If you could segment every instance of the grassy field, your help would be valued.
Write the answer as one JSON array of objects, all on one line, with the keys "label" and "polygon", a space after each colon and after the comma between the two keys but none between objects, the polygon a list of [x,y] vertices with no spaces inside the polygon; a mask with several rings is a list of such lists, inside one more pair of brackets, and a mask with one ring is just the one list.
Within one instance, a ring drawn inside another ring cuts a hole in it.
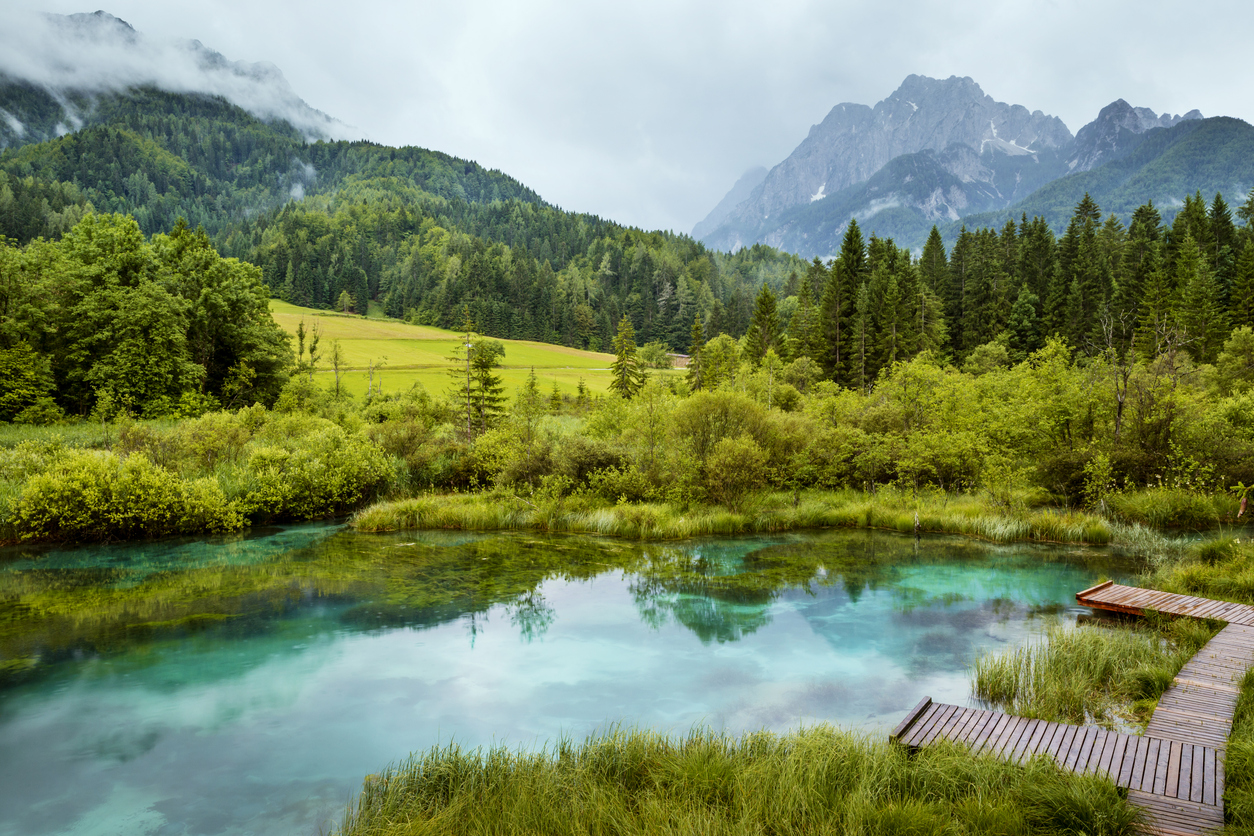
[{"label": "grassy field", "polygon": [[[366,392],[368,364],[384,364],[374,372],[376,386],[381,381],[385,391],[399,391],[420,383],[432,394],[442,393],[451,386],[447,371],[453,366],[450,360],[461,340],[456,332],[372,316],[368,317],[300,307],[272,299],[271,310],[276,322],[292,336],[303,319],[307,332],[317,325],[321,336],[320,380],[329,381],[332,374],[327,368],[331,341],[338,340],[349,367],[340,384],[356,397]],[[607,392],[612,355],[536,342],[502,339],[506,350],[500,372],[509,397],[523,384],[533,367],[546,395],[556,383],[562,393],[574,395],[582,378],[591,393]]]}]

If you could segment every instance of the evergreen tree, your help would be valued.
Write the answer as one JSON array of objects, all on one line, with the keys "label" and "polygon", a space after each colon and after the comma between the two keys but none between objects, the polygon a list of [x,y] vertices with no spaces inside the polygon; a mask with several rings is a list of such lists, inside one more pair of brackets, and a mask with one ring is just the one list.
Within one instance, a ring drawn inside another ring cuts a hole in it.
[{"label": "evergreen tree", "polygon": [[1037,216],[1028,222],[1025,215],[1021,223],[1019,254],[1020,258],[1019,275],[1028,288],[1037,299],[1037,311],[1038,319],[1044,312],[1043,305],[1051,286],[1056,269],[1057,257],[1057,243],[1054,235],[1044,218]]},{"label": "evergreen tree", "polygon": [[1148,277],[1161,267],[1161,216],[1150,201],[1135,210],[1118,266],[1114,292],[1109,311],[1113,336],[1123,351],[1130,344],[1141,316],[1141,309]]},{"label": "evergreen tree", "polygon": [[1238,262],[1230,298],[1231,323],[1234,327],[1249,326],[1254,327],[1254,243],[1246,242],[1241,252]]},{"label": "evergreen tree", "polygon": [[638,362],[634,328],[627,316],[623,315],[619,323],[617,333],[613,341],[613,349],[616,356],[611,366],[612,379],[609,388],[628,400],[635,395],[644,384],[645,375]]},{"label": "evergreen tree", "polygon": [[1214,240],[1211,250],[1206,253],[1219,284],[1222,304],[1227,305],[1232,286],[1235,279],[1237,256],[1240,250],[1237,230],[1233,221],[1231,212],[1221,194],[1217,192],[1209,210],[1208,218]]},{"label": "evergreen tree", "polygon": [[963,335],[965,321],[964,301],[967,297],[967,281],[974,265],[975,247],[975,236],[963,225],[949,258],[949,277],[948,296],[944,298],[946,322],[951,325],[950,332],[951,349],[955,355],[962,352],[966,340]]},{"label": "evergreen tree", "polygon": [[1189,342],[1190,352],[1197,362],[1213,363],[1229,330],[1220,299],[1220,289],[1204,253],[1192,237],[1186,235],[1177,248],[1176,269],[1181,299],[1179,315],[1180,324]]},{"label": "evergreen tree", "polygon": [[757,366],[768,349],[774,349],[779,353],[781,331],[775,296],[764,281],[755,302],[753,318],[746,339],[745,348],[746,358]]},{"label": "evergreen tree", "polygon": [[1039,301],[1026,284],[1021,287],[1015,303],[1011,310],[1007,326],[1009,337],[1009,348],[1012,362],[1019,363],[1043,346],[1037,313]]},{"label": "evergreen tree", "polygon": [[689,358],[686,374],[686,378],[690,391],[695,392],[702,388],[702,370],[701,351],[706,341],[699,314],[694,317],[691,329],[688,348]]},{"label": "evergreen tree", "polygon": [[948,262],[942,239],[937,227],[933,225],[922,251],[918,266],[922,283],[933,293],[943,299],[948,297],[949,281],[949,273]]},{"label": "evergreen tree", "polygon": [[850,371],[849,376],[852,382],[861,390],[868,391],[871,380],[869,369],[873,344],[873,338],[870,305],[870,294],[868,285],[865,281],[860,284],[855,298],[854,313],[851,325]]}]

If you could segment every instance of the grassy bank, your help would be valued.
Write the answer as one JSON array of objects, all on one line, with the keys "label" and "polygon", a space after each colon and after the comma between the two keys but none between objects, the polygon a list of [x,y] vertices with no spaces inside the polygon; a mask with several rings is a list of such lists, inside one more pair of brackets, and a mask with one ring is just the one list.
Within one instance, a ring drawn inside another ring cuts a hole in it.
[{"label": "grassy bank", "polygon": [[1001,710],[1015,715],[1073,724],[1097,723],[1108,728],[1147,724],[1161,694],[1170,686],[1176,673],[1218,630],[1217,624],[1185,619],[1170,621],[1136,622],[1125,627],[1051,627],[1040,641],[1005,653],[982,656],[973,666],[974,694]]},{"label": "grassy bank", "polygon": [[638,539],[679,539],[699,536],[762,533],[821,528],[870,528],[905,532],[960,534],[1000,543],[1023,541],[1103,545],[1112,542],[1112,526],[1103,518],[1086,512],[1033,509],[1013,510],[1001,508],[978,496],[934,494],[913,497],[908,493],[883,489],[875,494],[850,490],[803,492],[795,503],[791,492],[763,493],[740,511],[718,506],[665,503],[616,503],[590,496],[551,498],[500,491],[471,494],[432,495],[375,504],[357,513],[352,524],[362,532],[433,529],[481,530],[526,530],[593,534]]},{"label": "grassy bank", "polygon": [[763,731],[732,738],[698,731],[681,740],[645,731],[612,731],[576,744],[564,742],[537,754],[503,749],[464,751],[455,746],[430,750],[366,780],[363,791],[338,832],[343,835],[535,833],[556,834],[996,834],[1131,834],[1137,815],[1110,782],[1062,772],[1042,758],[1018,767],[938,745],[911,757],[898,746],[821,726],[778,736]]}]

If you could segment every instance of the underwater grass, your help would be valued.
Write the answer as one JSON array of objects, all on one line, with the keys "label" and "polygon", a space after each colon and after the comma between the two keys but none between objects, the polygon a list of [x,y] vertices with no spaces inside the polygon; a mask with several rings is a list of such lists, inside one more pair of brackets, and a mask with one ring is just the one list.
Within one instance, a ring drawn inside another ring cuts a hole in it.
[{"label": "underwater grass", "polygon": [[815,491],[804,492],[795,504],[790,492],[762,493],[742,511],[715,506],[666,503],[613,503],[593,497],[577,496],[557,500],[530,498],[506,492],[432,495],[377,503],[358,512],[351,523],[361,532],[433,529],[487,530],[524,530],[593,534],[643,540],[766,533],[819,528],[866,528],[925,533],[961,534],[999,543],[1024,541],[1103,545],[1112,542],[1113,526],[1100,516],[1076,511],[1026,510],[1016,511],[999,508],[981,497],[944,495],[915,497],[903,492],[882,491],[874,495],[856,491]]},{"label": "underwater grass", "polygon": [[1002,710],[1015,715],[1073,724],[1096,723],[1112,729],[1118,724],[1147,723],[1159,696],[1170,686],[1177,672],[1218,631],[1214,625],[1192,619],[1161,621],[1153,618],[1127,626],[1051,626],[1039,641],[1009,651],[981,656],[972,667],[974,695]]},{"label": "underwater grass", "polygon": [[345,836],[530,833],[561,834],[994,834],[1131,834],[1139,816],[1109,780],[1069,774],[1041,757],[1021,767],[971,755],[956,747],[941,744],[911,756],[900,746],[822,725],[782,735],[760,732],[734,737],[698,729],[679,739],[649,731],[613,729],[575,744],[565,740],[538,752],[491,749],[465,750],[456,745],[433,748],[368,778],[337,832]]}]

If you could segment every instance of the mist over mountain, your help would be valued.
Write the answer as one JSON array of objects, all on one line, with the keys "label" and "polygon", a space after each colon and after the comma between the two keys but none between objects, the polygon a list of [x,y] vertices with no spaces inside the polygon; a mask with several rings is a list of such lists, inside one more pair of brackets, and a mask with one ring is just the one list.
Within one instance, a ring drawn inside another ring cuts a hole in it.
[{"label": "mist over mountain", "polygon": [[[1040,208],[1052,226],[1061,226],[1072,207],[1044,206],[1035,195],[1063,179],[1093,171],[1128,158],[1150,135],[1203,119],[1196,109],[1182,116],[1162,114],[1117,99],[1073,137],[1061,119],[1022,107],[994,101],[970,78],[933,79],[912,75],[890,96],[873,107],[848,103],[838,104],[785,160],[774,167],[748,196],[729,206],[743,189],[740,183],[692,233],[711,247],[730,250],[760,242],[809,256],[834,254],[851,217],[867,230],[917,248],[934,224],[950,230],[969,218],[987,219]],[[1104,207],[1104,188],[1137,181],[1147,190],[1133,205],[1152,199],[1170,204],[1197,190],[1247,190],[1254,177],[1238,160],[1222,171],[1195,166],[1188,171],[1150,173],[1138,181],[1131,175],[1085,178],[1099,190],[1094,196]],[[1154,165],[1153,154],[1138,156],[1141,167]],[[1119,212],[1128,195],[1118,194]]]},{"label": "mist over mountain", "polygon": [[0,148],[43,141],[89,125],[99,97],[149,86],[165,92],[219,96],[264,121],[287,121],[308,140],[361,138],[361,132],[311,107],[294,92],[280,70],[272,64],[232,61],[197,41],[160,40],[144,36],[123,20],[101,11],[90,14],[65,15],[6,12],[6,25],[0,29]]}]

